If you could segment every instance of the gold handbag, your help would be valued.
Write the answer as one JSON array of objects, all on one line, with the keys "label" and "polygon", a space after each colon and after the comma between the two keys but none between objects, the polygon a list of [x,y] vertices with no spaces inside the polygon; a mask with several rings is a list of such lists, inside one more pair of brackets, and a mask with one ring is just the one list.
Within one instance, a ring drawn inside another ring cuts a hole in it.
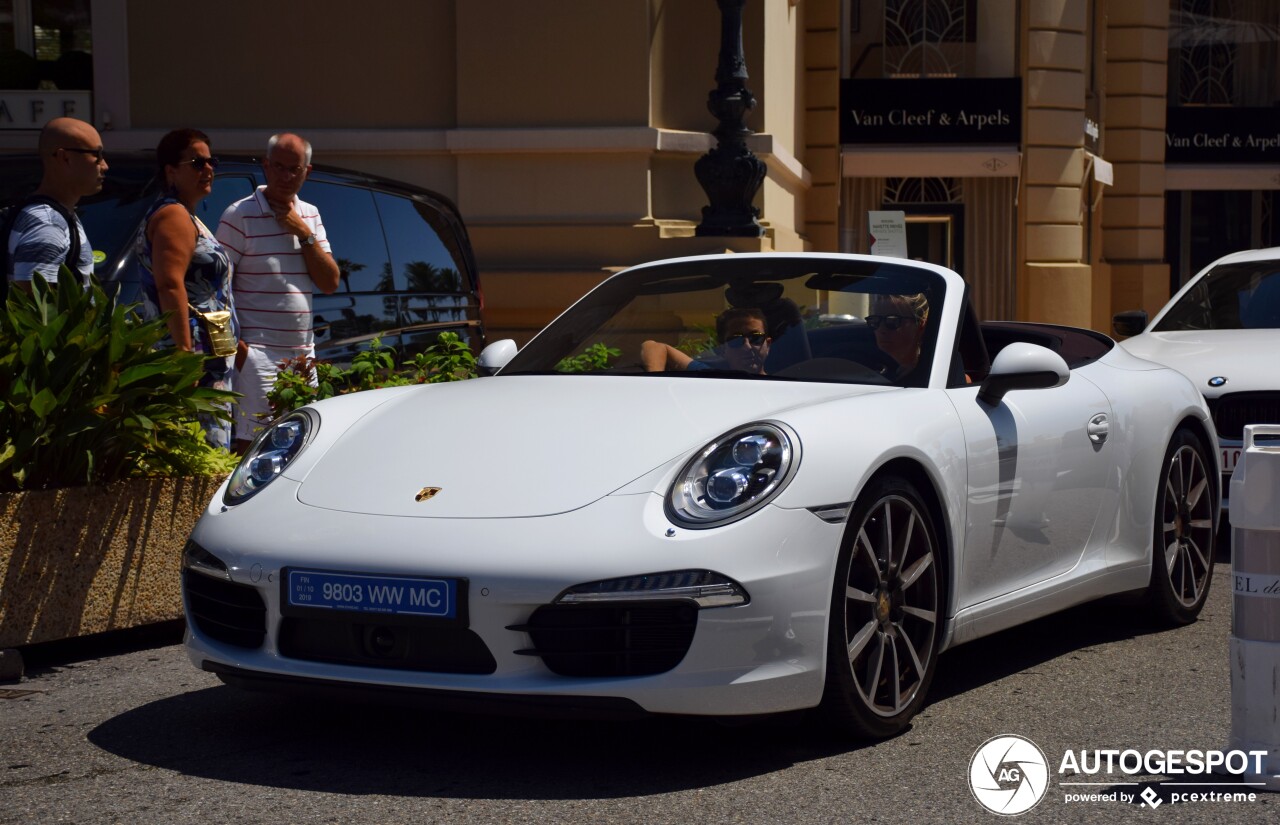
[{"label": "gold handbag", "polygon": [[237,350],[237,343],[233,330],[231,312],[226,310],[202,312],[189,304],[189,308],[198,320],[209,341],[211,353],[214,357],[226,357],[234,354]]}]

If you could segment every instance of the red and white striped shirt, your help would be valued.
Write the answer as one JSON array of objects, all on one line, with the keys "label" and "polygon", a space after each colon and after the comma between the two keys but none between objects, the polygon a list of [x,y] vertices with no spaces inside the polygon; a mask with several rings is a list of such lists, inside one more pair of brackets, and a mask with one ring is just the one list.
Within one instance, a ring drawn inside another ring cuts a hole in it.
[{"label": "red and white striped shirt", "polygon": [[[306,350],[313,346],[312,319],[313,282],[308,272],[299,240],[280,226],[264,195],[265,186],[260,186],[253,194],[230,205],[223,214],[216,235],[234,265],[233,298],[242,338],[249,344]],[[318,208],[295,197],[295,210],[315,235],[317,245],[327,252],[331,250]]]}]

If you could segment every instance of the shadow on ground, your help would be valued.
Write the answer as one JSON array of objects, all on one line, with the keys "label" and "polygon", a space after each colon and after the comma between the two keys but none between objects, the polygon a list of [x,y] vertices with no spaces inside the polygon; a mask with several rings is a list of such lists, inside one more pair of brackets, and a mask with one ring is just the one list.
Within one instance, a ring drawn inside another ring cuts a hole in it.
[{"label": "shadow on ground", "polygon": [[851,750],[851,744],[819,735],[802,736],[793,731],[794,717],[780,717],[747,726],[726,727],[709,720],[668,717],[634,721],[568,721],[443,714],[391,705],[277,697],[220,686],[153,702],[110,719],[87,736],[94,745],[127,759],[189,775],[249,785],[338,793],[419,797],[505,799],[598,799],[649,795],[717,785],[785,769],[795,764]]},{"label": "shadow on ground", "polygon": [[[155,701],[108,720],[89,733],[91,743],[125,759],[189,775],[249,785],[361,795],[528,800],[601,799],[660,794],[725,784],[872,745],[843,739],[799,713],[731,727],[701,718],[662,717],[626,722],[535,719],[436,713],[418,708],[367,702],[287,698],[219,686]],[[936,702],[1093,646],[1162,631],[1134,620],[1143,611],[1129,602],[1112,602],[1084,606],[968,644],[942,656],[930,698]]]}]

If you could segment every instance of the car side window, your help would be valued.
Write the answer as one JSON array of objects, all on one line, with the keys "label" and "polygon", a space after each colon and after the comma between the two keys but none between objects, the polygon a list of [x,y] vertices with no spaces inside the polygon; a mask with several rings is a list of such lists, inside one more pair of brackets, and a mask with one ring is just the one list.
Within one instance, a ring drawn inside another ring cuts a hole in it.
[{"label": "car side window", "polygon": [[437,210],[429,204],[379,191],[375,196],[390,251],[396,289],[404,291],[427,293],[453,293],[467,290],[460,264],[443,241],[436,227],[444,224]]},{"label": "car side window", "polygon": [[225,209],[232,203],[250,195],[255,190],[255,184],[252,178],[242,175],[224,175],[214,177],[211,192],[197,205],[196,215],[210,230],[215,232]]},{"label": "car side window", "polygon": [[336,261],[343,275],[338,292],[391,292],[396,288],[381,222],[370,190],[308,180],[299,194],[299,198],[318,207]]}]

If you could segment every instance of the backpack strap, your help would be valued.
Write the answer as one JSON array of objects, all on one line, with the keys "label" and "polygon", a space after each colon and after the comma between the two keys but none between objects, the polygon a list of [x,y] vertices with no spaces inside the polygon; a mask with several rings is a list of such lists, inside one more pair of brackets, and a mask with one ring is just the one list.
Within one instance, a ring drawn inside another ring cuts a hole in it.
[{"label": "backpack strap", "polygon": [[80,234],[77,220],[74,213],[57,200],[43,195],[31,195],[23,201],[9,208],[3,222],[3,228],[0,232],[0,273],[4,273],[0,284],[0,306],[7,297],[11,273],[11,263],[9,255],[9,240],[18,218],[30,205],[46,205],[62,217],[68,227],[70,245],[64,262],[72,272],[81,275],[78,266],[81,248]]}]

